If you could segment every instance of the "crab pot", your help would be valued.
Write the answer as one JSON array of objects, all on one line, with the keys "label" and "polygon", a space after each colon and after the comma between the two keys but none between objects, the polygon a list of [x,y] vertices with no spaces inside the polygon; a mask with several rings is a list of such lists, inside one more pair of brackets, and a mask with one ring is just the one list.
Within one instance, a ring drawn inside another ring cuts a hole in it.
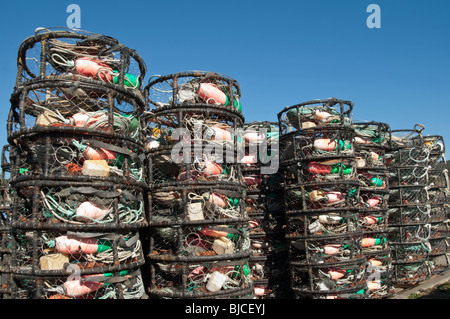
[{"label": "crab pot", "polygon": [[311,211],[307,213],[303,212],[299,214],[291,216],[287,216],[287,224],[286,237],[289,241],[298,238],[326,238],[350,233],[355,234],[360,232],[357,219],[358,208],[353,209],[331,209]]},{"label": "crab pot", "polygon": [[15,90],[11,97],[11,107],[7,122],[8,140],[13,145],[15,140],[23,134],[54,132],[70,132],[82,134],[101,134],[124,139],[131,139],[138,141],[142,139],[141,130],[141,114],[144,109],[143,99],[126,91],[116,90],[96,84],[66,80],[55,80],[44,78],[40,78],[31,81]]},{"label": "crab pot", "polygon": [[[240,185],[242,181],[241,165],[233,159],[236,159],[234,150],[230,153],[226,154],[225,150],[212,151],[208,145],[200,146],[195,145],[191,149],[190,144],[187,149],[178,150],[174,149],[156,150],[147,153],[148,173],[147,183],[152,186],[161,187],[173,185],[202,183],[214,185],[218,182],[230,185]],[[232,160],[228,160],[227,156],[233,156]]]},{"label": "crab pot", "polygon": [[12,279],[11,272],[11,253],[12,255],[11,246],[11,216],[9,211],[2,210],[0,217],[0,299],[9,299],[11,296],[11,283]]},{"label": "crab pot", "polygon": [[393,262],[394,268],[393,277],[393,281],[396,287],[409,287],[412,285],[417,284],[426,280],[430,278],[430,268],[425,260],[421,260],[419,261],[413,261],[402,263]]},{"label": "crab pot", "polygon": [[430,168],[426,166],[419,166],[403,165],[405,166],[389,167],[389,182],[391,186],[415,185],[420,184],[424,185],[428,183],[428,179]]},{"label": "crab pot", "polygon": [[140,266],[145,262],[141,243],[138,231],[120,232],[92,232],[41,230],[26,230],[13,228],[12,257],[11,266],[13,273],[39,276],[52,275],[64,275],[68,273],[67,266],[71,265],[79,270],[80,274],[101,273],[126,269]]},{"label": "crab pot", "polygon": [[145,97],[148,105],[153,108],[158,109],[189,106],[200,106],[206,108],[213,106],[217,106],[232,112],[239,114],[242,109],[240,101],[241,93],[239,83],[231,77],[213,72],[193,71],[186,71],[163,76],[154,76],[150,78],[148,83],[144,90]]},{"label": "crab pot", "polygon": [[345,162],[354,160],[355,153],[353,140],[354,134],[354,128],[348,127],[315,127],[301,132],[296,132],[286,135],[281,135],[280,140],[280,149],[284,150],[280,154],[280,159],[281,165],[286,165],[299,162],[317,162],[323,165],[350,164]]},{"label": "crab pot", "polygon": [[430,255],[429,260],[430,258],[430,262],[431,274],[433,275],[441,273],[449,269],[450,267],[450,262],[449,258],[447,254],[438,254],[436,255]]},{"label": "crab pot", "polygon": [[71,129],[48,130],[39,134],[22,135],[15,140],[18,144],[12,180],[32,179],[38,177],[42,179],[69,180],[73,179],[89,181],[94,180],[119,183],[140,184],[143,188],[145,184],[145,161],[143,146],[131,139],[112,138],[102,134],[80,134]]},{"label": "crab pot", "polygon": [[290,251],[290,258],[291,262],[300,263],[317,266],[352,260],[360,260],[363,256],[362,251],[361,238],[360,234],[355,234],[343,233],[343,234],[324,236],[297,238],[293,238],[289,241]]},{"label": "crab pot", "polygon": [[160,148],[158,147],[172,146],[186,139],[193,140],[198,143],[205,142],[217,143],[216,144],[233,142],[235,135],[244,133],[242,128],[244,119],[242,115],[215,105],[207,106],[206,105],[184,105],[179,107],[169,106],[155,109],[145,114],[144,121],[146,123],[145,132],[148,144],[147,146],[148,150]]},{"label": "crab pot", "polygon": [[14,274],[13,295],[13,299],[147,299],[145,289],[139,268],[133,268],[102,273],[94,273],[87,275],[77,274],[77,268],[73,267],[71,275],[45,275],[39,276],[24,274]]},{"label": "crab pot", "polygon": [[149,216],[148,218],[150,223],[158,223],[163,222],[168,225],[176,225],[180,222],[194,222],[203,223],[248,220],[248,216],[245,209],[243,189],[238,185],[231,185],[221,182],[217,182],[213,185],[196,183],[188,184],[179,184],[178,186],[156,187],[150,189],[149,204]]},{"label": "crab pot", "polygon": [[379,150],[381,153],[378,155],[384,156],[385,150],[389,147],[390,131],[390,126],[385,123],[372,121],[370,122],[353,122],[352,126],[355,130],[355,137],[354,141],[357,152],[361,151],[361,152],[369,150]]},{"label": "crab pot", "polygon": [[151,264],[151,283],[149,289],[149,294],[151,298],[178,299],[211,299],[234,298],[251,298],[253,294],[253,283],[250,278],[250,270],[247,261],[243,260],[237,256],[234,257],[211,261],[207,263],[189,262],[182,258],[171,260],[154,260]]},{"label": "crab pot", "polygon": [[445,163],[440,163],[442,164],[435,164],[428,172],[428,182],[430,186],[431,184],[433,188],[442,188],[449,189],[450,185],[449,184],[449,178]]},{"label": "crab pot", "polygon": [[389,200],[388,205],[391,207],[402,205],[415,205],[419,204],[421,205],[425,205],[429,203],[429,192],[426,184],[417,184],[415,185],[408,185],[394,186],[390,185]]},{"label": "crab pot", "polygon": [[145,189],[135,185],[120,184],[103,181],[73,180],[72,181],[60,180],[26,180],[15,182],[13,186],[15,191],[14,197],[13,226],[22,229],[37,229],[46,228],[58,230],[64,229],[73,230],[100,230],[113,231],[123,229],[139,229],[147,226],[146,205],[144,195]]},{"label": "crab pot", "polygon": [[429,248],[422,242],[418,241],[410,241],[405,243],[401,242],[395,242],[389,238],[389,243],[392,250],[392,254],[393,260],[392,262],[394,266],[398,264],[400,265],[405,264],[412,262],[421,262],[425,261],[428,257],[428,252]]},{"label": "crab pot", "polygon": [[301,262],[291,262],[291,286],[294,293],[300,298],[319,299],[367,299],[367,286],[365,278],[365,270],[366,258],[361,258],[348,261],[344,261],[331,263],[310,265],[306,265]]},{"label": "crab pot", "polygon": [[351,124],[352,118],[353,102],[331,98],[332,99],[315,100],[302,103],[285,108],[277,115],[280,128],[280,134],[285,135],[296,131],[303,132],[308,130],[311,128],[321,128],[329,126],[346,126]]},{"label": "crab pot", "polygon": [[335,182],[320,182],[304,184],[294,184],[285,186],[285,200],[286,214],[288,217],[303,212],[326,212],[327,210],[336,211],[357,208],[359,201],[359,183],[355,181]]},{"label": "crab pot", "polygon": [[102,86],[113,88],[119,88],[123,90],[136,91],[135,94],[142,95],[143,81],[146,71],[146,64],[135,50],[128,48],[115,39],[108,36],[83,31],[64,28],[54,28],[50,29],[38,28],[33,36],[29,37],[22,42],[18,52],[17,62],[18,69],[15,87],[38,78],[46,78],[56,80],[68,79],[74,81],[90,82]]},{"label": "crab pot", "polygon": [[438,135],[430,135],[426,136],[422,136],[422,141],[424,145],[429,152],[429,158],[428,156],[429,164],[432,165],[438,165],[443,163],[445,164],[446,163],[445,156],[445,145],[443,137]]},{"label": "crab pot", "polygon": [[418,225],[427,223],[430,221],[431,205],[418,203],[419,204],[403,205],[395,207],[393,206],[389,208],[389,220],[388,224],[390,228],[396,226],[400,227],[404,225],[413,225],[418,224]]},{"label": "crab pot", "polygon": [[430,205],[430,222],[443,222],[446,220],[447,216],[447,205],[445,204],[432,204],[434,205]]},{"label": "crab pot", "polygon": [[422,130],[415,128],[411,130],[391,130],[387,156],[387,161],[386,163],[387,167],[397,167],[407,165],[426,165],[429,157],[429,150],[424,146],[422,134]]}]

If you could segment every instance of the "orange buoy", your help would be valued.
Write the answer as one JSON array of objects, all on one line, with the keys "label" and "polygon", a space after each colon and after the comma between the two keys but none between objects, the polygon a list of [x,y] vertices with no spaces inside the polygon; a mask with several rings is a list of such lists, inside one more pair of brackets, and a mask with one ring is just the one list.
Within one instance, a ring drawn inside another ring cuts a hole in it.
[{"label": "orange buoy", "polygon": [[104,160],[108,162],[112,162],[115,161],[116,157],[117,156],[115,152],[110,151],[103,148],[93,148],[89,146],[88,147],[83,153],[82,153],[85,159],[90,160]]}]

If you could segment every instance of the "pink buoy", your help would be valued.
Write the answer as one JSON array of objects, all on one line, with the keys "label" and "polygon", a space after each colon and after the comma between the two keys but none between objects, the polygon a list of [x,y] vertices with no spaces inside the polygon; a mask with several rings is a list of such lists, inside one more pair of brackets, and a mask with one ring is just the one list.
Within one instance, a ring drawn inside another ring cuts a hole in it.
[{"label": "pink buoy", "polygon": [[314,114],[314,117],[318,120],[322,121],[331,116],[331,114],[325,111],[322,111],[316,110]]},{"label": "pink buoy", "polygon": [[86,58],[80,58],[75,61],[75,68],[78,74],[88,77],[93,78],[98,78],[104,81],[112,82],[112,69],[107,65],[99,61]]},{"label": "pink buoy", "polygon": [[343,270],[334,269],[327,272],[330,275],[331,279],[336,280],[341,278],[345,276],[346,272],[347,271]]},{"label": "pink buoy", "polygon": [[331,139],[316,139],[313,144],[315,149],[319,150],[328,151],[332,151],[336,149],[337,148],[337,144],[336,141],[332,141]]},{"label": "pink buoy", "polygon": [[77,239],[73,238],[69,238],[64,235],[56,238],[55,241],[56,245],[55,246],[57,250],[61,253],[68,255],[76,255],[81,252],[87,254],[92,254],[98,251],[98,247],[97,240],[92,238],[81,238]]},{"label": "pink buoy", "polygon": [[381,201],[379,197],[373,197],[369,199],[366,202],[367,205],[371,208],[372,208],[379,204],[380,202]]},{"label": "pink buoy", "polygon": [[341,192],[334,191],[332,192],[326,192],[325,194],[328,200],[328,203],[334,203],[339,201],[345,198],[343,193]]},{"label": "pink buoy", "polygon": [[206,103],[211,104],[221,104],[225,105],[227,102],[227,98],[225,93],[217,87],[217,85],[210,83],[200,83],[200,84],[199,88],[197,92],[199,95]]},{"label": "pink buoy", "polygon": [[327,255],[333,255],[337,254],[341,252],[341,247],[343,247],[339,244],[328,244],[323,247],[324,253]]},{"label": "pink buoy", "polygon": [[[80,279],[75,279],[67,281],[63,284],[65,292],[65,295],[72,297],[77,297],[89,294],[103,287],[104,287],[104,283],[87,281],[82,281],[82,277],[80,281]],[[84,278],[88,277],[99,276],[97,275],[90,275],[83,277]]]},{"label": "pink buoy", "polygon": [[225,129],[223,129],[219,127],[211,127],[210,129],[214,131],[214,136],[213,134],[212,140],[217,141],[231,141],[233,138],[231,132]]},{"label": "pink buoy", "polygon": [[216,193],[212,193],[209,198],[209,202],[215,204],[220,207],[222,208],[226,208],[228,206],[228,202],[226,197],[222,195]]},{"label": "pink buoy", "polygon": [[93,148],[89,146],[88,147],[83,153],[82,152],[84,158],[88,160],[104,160],[110,163],[111,162],[115,161],[116,157],[116,153],[105,149],[103,148]]},{"label": "pink buoy", "polygon": [[88,202],[83,202],[82,204],[77,207],[75,214],[78,217],[88,217],[84,219],[90,220],[92,219],[96,220],[99,220],[103,218],[108,212],[110,210],[106,209],[102,209],[94,205],[90,202],[86,201]]}]

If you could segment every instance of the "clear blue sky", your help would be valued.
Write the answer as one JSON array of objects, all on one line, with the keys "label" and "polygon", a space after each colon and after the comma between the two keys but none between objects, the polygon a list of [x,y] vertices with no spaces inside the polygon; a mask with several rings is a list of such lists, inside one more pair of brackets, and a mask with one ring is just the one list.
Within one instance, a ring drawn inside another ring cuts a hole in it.
[{"label": "clear blue sky", "polygon": [[[0,143],[6,144],[6,122],[10,98],[16,74],[16,55],[20,43],[38,27],[66,26],[68,4],[75,3],[81,7],[81,29],[111,36],[131,48],[136,49],[146,62],[148,70],[146,82],[151,74],[167,74],[191,70],[215,71],[235,78],[241,85],[243,110],[246,121],[265,120],[275,121],[277,115],[284,107],[310,100],[334,97],[351,100],[355,103],[353,120],[374,120],[388,123],[394,129],[411,129],[417,122],[426,125],[424,133],[442,135],[447,143],[446,157],[450,160],[450,53],[450,0],[373,0],[257,1],[251,0],[203,1],[115,1],[60,1],[41,0],[37,1],[2,1],[0,5],[0,23],[2,32],[1,69],[3,84],[0,88],[0,96],[4,111],[0,113]],[[368,4],[377,3],[381,9],[381,29],[369,29],[366,24]]]}]

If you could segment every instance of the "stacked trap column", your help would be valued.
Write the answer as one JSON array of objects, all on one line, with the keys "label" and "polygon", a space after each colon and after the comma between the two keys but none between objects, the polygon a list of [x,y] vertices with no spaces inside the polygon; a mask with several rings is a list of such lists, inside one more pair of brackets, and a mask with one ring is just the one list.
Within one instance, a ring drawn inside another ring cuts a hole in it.
[{"label": "stacked trap column", "polygon": [[146,190],[144,167],[144,150],[142,142],[140,117],[144,110],[142,83],[146,68],[138,54],[111,37],[79,31],[38,29],[35,34],[24,41],[19,49],[17,82],[11,98],[11,108],[8,120],[8,141],[16,150],[11,175],[11,186],[13,191],[12,234],[13,238],[11,270],[14,281],[12,296],[18,299],[50,298],[55,299],[86,298],[137,299],[146,297],[140,269],[144,262],[144,256],[138,230],[147,226],[143,194]]},{"label": "stacked trap column", "polygon": [[285,236],[285,216],[283,210],[283,190],[281,186],[282,173],[279,169],[279,160],[278,149],[279,131],[277,123],[263,122],[251,122],[244,125],[245,156],[242,161],[242,169],[246,186],[246,207],[250,222],[251,257],[249,262],[255,287],[255,297],[263,299],[290,298],[288,254],[288,248]]},{"label": "stacked trap column", "polygon": [[388,240],[388,214],[389,180],[386,164],[386,150],[388,149],[390,128],[387,124],[373,121],[371,122],[355,122],[351,125],[355,130],[354,142],[358,179],[360,183],[358,223],[363,233],[362,246],[364,255],[368,258],[367,281],[369,298],[375,299],[390,297],[394,292],[394,286],[392,280],[392,258]]},{"label": "stacked trap column", "polygon": [[428,255],[430,251],[431,219],[431,211],[427,173],[429,152],[423,144],[422,129],[415,128],[411,130],[392,130],[390,136],[390,149],[387,155],[388,157],[387,165],[389,172],[389,231],[388,239],[392,252],[394,273],[393,279],[396,286],[409,286],[424,281],[430,277],[430,269],[428,261]]},{"label": "stacked trap column", "polygon": [[2,150],[1,159],[0,200],[0,299],[7,299],[11,298],[11,288],[12,284],[11,267],[11,252],[12,245],[11,234],[12,236],[11,227],[11,212],[12,207],[11,192],[9,182],[11,169],[10,154],[11,145],[5,145]]},{"label": "stacked trap column", "polygon": [[288,107],[278,114],[280,130],[280,153],[281,163],[284,173],[284,197],[287,222],[287,238],[289,242],[291,281],[291,287],[297,298],[365,298],[367,287],[365,278],[366,260],[362,250],[362,233],[358,225],[359,199],[359,184],[355,162],[355,151],[353,141],[355,132],[351,125],[352,102],[332,98],[327,100],[316,100]]},{"label": "stacked trap column", "polygon": [[448,214],[449,200],[449,180],[447,168],[447,162],[445,158],[445,145],[443,137],[438,135],[428,135],[423,137],[423,141],[425,148],[429,151],[428,159],[427,174],[428,194],[430,217],[430,230],[428,260],[430,268],[431,274],[435,274],[449,269],[450,265],[449,236]]},{"label": "stacked trap column", "polygon": [[239,138],[236,130],[243,128],[244,119],[240,111],[240,85],[230,77],[211,72],[192,71],[151,78],[145,90],[149,112],[145,115],[146,123],[149,199],[149,254],[150,280],[149,293],[152,298],[247,298],[253,295],[253,284],[251,280],[249,264],[250,246],[248,217],[245,210],[243,177],[237,155]]}]

